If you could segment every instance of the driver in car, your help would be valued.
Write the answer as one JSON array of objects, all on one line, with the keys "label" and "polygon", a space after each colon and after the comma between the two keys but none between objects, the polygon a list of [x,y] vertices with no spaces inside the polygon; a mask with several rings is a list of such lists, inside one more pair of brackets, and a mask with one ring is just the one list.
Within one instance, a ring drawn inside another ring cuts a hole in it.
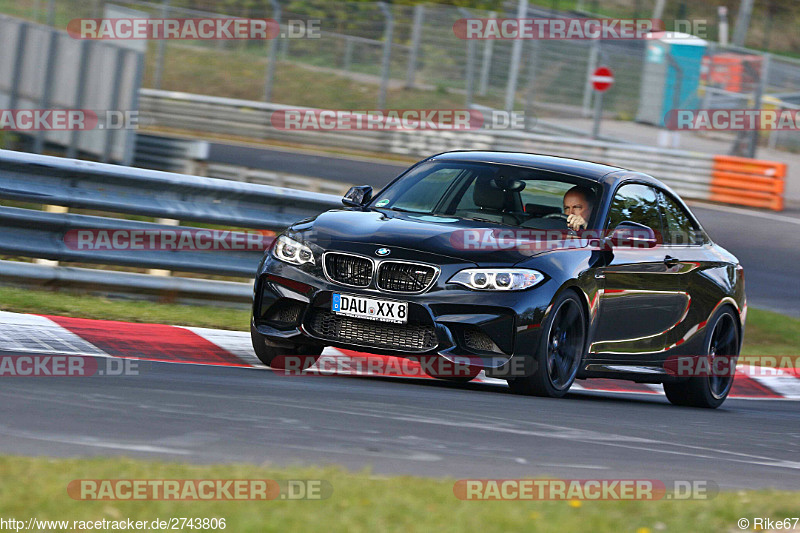
[{"label": "driver in car", "polygon": [[570,230],[577,231],[583,229],[587,229],[588,223],[592,212],[594,200],[594,192],[589,187],[575,186],[566,192],[563,199],[563,204],[564,214],[567,215],[567,224]]}]

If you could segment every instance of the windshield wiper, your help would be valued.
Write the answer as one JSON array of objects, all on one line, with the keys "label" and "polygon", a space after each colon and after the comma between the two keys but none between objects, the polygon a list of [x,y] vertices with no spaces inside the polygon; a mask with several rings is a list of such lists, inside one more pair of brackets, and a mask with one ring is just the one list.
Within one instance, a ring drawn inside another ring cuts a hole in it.
[{"label": "windshield wiper", "polygon": [[425,211],[421,211],[408,209],[400,207],[386,207],[383,209],[386,209],[399,212],[417,214],[423,214],[428,215],[433,214],[429,211],[427,212]]}]

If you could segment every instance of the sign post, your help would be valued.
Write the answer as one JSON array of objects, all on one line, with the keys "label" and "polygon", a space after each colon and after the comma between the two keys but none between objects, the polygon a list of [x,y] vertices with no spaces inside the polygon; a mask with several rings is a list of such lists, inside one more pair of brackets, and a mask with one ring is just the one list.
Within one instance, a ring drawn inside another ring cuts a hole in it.
[{"label": "sign post", "polygon": [[602,114],[602,104],[604,92],[610,88],[614,82],[613,72],[607,67],[601,66],[595,70],[590,79],[593,87],[596,92],[594,111],[594,118],[592,136],[595,140],[599,137],[600,123]]}]

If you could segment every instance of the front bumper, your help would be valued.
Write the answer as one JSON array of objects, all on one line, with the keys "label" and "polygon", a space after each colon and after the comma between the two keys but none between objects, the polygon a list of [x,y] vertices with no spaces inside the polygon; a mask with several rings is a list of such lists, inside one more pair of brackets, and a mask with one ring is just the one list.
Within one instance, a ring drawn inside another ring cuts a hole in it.
[{"label": "front bumper", "polygon": [[[309,344],[323,345],[402,357],[425,355],[439,355],[449,360],[463,362],[466,357],[470,366],[501,369],[515,355],[531,354],[538,344],[542,319],[552,296],[545,283],[525,291],[502,293],[474,291],[445,282],[458,270],[475,265],[471,264],[441,265],[442,271],[434,286],[423,294],[405,294],[389,293],[374,289],[356,289],[328,281],[321,272],[310,272],[268,257],[259,270],[256,280],[251,327],[270,342],[278,346]],[[408,302],[408,324],[396,324],[344,317],[331,313],[331,299],[334,292]]]}]

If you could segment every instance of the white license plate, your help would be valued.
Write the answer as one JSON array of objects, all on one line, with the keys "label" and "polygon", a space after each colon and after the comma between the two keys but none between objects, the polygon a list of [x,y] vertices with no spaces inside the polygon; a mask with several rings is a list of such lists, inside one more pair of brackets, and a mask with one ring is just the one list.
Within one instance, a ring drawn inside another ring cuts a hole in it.
[{"label": "white license plate", "polygon": [[384,300],[334,293],[332,299],[331,309],[334,313],[351,317],[396,323],[406,323],[408,315],[408,304],[404,302],[400,302]]}]

